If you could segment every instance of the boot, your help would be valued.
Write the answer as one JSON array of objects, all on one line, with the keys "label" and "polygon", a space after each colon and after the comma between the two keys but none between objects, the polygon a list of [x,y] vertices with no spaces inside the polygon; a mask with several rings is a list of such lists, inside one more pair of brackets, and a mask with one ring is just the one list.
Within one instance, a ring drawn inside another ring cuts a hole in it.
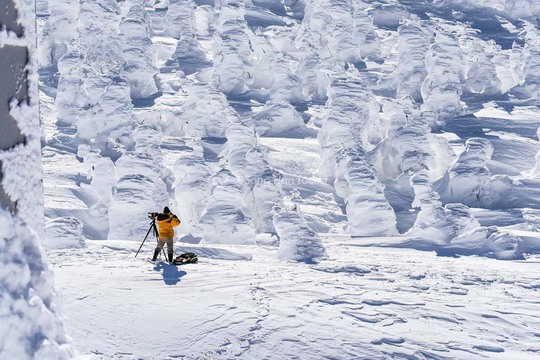
[{"label": "boot", "polygon": [[155,250],[152,260],[152,261],[156,261],[157,260],[157,256],[159,255],[160,250]]},{"label": "boot", "polygon": [[168,253],[168,257],[169,263],[172,263],[173,261],[173,253]]}]

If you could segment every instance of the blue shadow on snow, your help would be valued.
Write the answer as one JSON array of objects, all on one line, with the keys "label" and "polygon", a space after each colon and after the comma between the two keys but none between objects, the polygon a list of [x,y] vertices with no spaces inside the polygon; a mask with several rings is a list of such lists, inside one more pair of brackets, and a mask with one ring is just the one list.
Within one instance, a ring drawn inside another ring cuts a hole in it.
[{"label": "blue shadow on snow", "polygon": [[179,282],[181,278],[187,274],[185,271],[179,271],[177,265],[169,264],[164,262],[160,262],[154,266],[154,270],[161,272],[164,281],[166,285],[175,285]]}]

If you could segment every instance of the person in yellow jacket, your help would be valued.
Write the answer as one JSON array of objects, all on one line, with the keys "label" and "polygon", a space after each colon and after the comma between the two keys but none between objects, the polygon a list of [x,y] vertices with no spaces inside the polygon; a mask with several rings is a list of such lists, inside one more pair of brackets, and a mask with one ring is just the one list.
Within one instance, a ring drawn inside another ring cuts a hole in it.
[{"label": "person in yellow jacket", "polygon": [[163,213],[158,214],[155,218],[157,222],[158,226],[159,240],[153,256],[152,261],[156,261],[158,255],[163,248],[165,244],[167,244],[168,258],[169,262],[173,262],[173,245],[174,231],[173,227],[179,226],[180,221],[176,215],[172,214],[169,208],[165,206]]}]

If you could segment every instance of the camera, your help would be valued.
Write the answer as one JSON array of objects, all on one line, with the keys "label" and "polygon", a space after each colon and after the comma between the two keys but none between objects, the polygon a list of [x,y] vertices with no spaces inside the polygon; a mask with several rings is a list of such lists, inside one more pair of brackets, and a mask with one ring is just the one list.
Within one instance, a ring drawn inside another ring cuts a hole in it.
[{"label": "camera", "polygon": [[153,219],[160,213],[155,212],[150,212],[148,213],[148,217],[149,219]]}]

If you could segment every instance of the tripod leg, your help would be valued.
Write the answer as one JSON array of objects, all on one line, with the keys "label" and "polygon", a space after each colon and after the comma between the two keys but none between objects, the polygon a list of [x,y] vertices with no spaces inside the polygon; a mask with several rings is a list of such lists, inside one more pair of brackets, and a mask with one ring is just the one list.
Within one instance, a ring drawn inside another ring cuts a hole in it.
[{"label": "tripod leg", "polygon": [[[141,249],[149,234],[152,228],[152,226],[151,226],[148,231],[146,235],[137,252],[135,256],[136,258]],[[154,225],[155,227],[155,224]]]}]

